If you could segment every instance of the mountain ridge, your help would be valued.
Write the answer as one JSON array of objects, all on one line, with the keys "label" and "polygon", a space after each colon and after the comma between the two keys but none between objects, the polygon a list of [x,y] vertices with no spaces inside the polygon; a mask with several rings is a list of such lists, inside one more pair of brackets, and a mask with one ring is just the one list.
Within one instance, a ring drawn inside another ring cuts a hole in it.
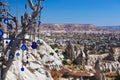
[{"label": "mountain ridge", "polygon": [[118,32],[119,34],[120,26],[115,27],[113,26],[107,26],[109,27],[105,26],[97,26],[93,24],[55,24],[45,23],[43,24],[42,25],[42,29],[43,33],[45,31],[61,32],[85,32],[83,31],[87,32],[85,31],[90,32],[97,32],[95,31],[100,32],[106,32],[104,31],[111,32]]},{"label": "mountain ridge", "polygon": [[98,30],[96,31],[102,30],[104,29],[101,29],[92,24],[43,24],[42,26],[43,28],[41,29],[46,30],[58,30],[71,31],[79,31],[83,30],[87,31],[91,30],[95,31]]}]

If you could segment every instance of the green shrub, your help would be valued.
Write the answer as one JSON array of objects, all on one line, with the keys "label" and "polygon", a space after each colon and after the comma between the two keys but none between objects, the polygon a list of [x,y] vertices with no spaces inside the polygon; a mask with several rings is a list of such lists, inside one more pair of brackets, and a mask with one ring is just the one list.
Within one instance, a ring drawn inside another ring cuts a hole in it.
[{"label": "green shrub", "polygon": [[52,52],[49,54],[53,56],[55,54]]},{"label": "green shrub", "polygon": [[115,78],[115,80],[120,80],[120,75],[118,74]]},{"label": "green shrub", "polygon": [[68,63],[66,59],[63,59],[62,62],[64,65],[67,65]]},{"label": "green shrub", "polygon": [[110,72],[110,70],[109,69],[105,69],[104,72]]},{"label": "green shrub", "polygon": [[58,48],[59,50],[59,46],[56,44],[52,45],[49,45],[53,48],[52,49]]},{"label": "green shrub", "polygon": [[57,53],[60,51],[56,50],[54,51]]},{"label": "green shrub", "polygon": [[79,66],[79,71],[84,71],[85,70],[83,66]]},{"label": "green shrub", "polygon": [[43,42],[40,42],[40,46],[43,45]]},{"label": "green shrub", "polygon": [[104,51],[106,50],[103,49],[99,50],[100,55],[101,54],[104,54],[106,52]]}]

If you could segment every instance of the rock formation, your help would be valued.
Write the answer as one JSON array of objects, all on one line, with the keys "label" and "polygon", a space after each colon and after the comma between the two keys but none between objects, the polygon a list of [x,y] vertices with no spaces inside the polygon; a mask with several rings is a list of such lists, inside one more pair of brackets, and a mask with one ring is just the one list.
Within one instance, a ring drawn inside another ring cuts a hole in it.
[{"label": "rock formation", "polygon": [[[22,50],[17,50],[15,54],[14,60],[11,65],[9,69],[7,69],[5,80],[32,80],[30,79],[35,80],[53,80],[53,79],[50,73],[50,70],[54,69],[59,70],[60,70],[60,68],[62,65],[61,61],[57,55],[52,48],[48,45],[42,40],[39,40],[44,44],[40,46],[39,49],[35,50],[31,49],[29,45],[31,44],[28,41],[28,51],[25,51],[23,54]],[[29,55],[28,58],[28,63],[26,63],[27,59],[26,60],[27,55]],[[54,54],[53,56],[48,53],[53,52]],[[21,71],[21,67],[25,68],[24,69],[24,71]],[[17,54],[18,53],[21,55],[17,56]]]},{"label": "rock formation", "polygon": [[72,62],[75,58],[75,55],[74,48],[73,44],[69,41],[68,40],[66,50],[65,51],[67,58],[71,60]]},{"label": "rock formation", "polygon": [[110,51],[108,56],[104,58],[104,60],[117,61],[119,60],[120,50],[119,48],[112,48],[111,46]]},{"label": "rock formation", "polygon": [[97,80],[106,80],[105,74],[103,72],[100,62],[100,60],[98,59],[95,64],[95,72],[96,70],[95,76]]},{"label": "rock formation", "polygon": [[87,51],[85,47],[86,46],[82,47],[81,46],[81,51],[78,53],[76,54],[78,54],[75,59],[74,62],[75,63],[79,65],[88,65],[89,54],[88,56]]}]

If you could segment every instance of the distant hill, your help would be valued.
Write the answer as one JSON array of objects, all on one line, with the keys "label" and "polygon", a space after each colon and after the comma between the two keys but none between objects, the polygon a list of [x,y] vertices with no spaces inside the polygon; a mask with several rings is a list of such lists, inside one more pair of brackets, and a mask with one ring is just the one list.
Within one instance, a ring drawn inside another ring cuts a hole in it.
[{"label": "distant hill", "polygon": [[99,26],[99,28],[107,29],[108,30],[120,30],[120,26]]},{"label": "distant hill", "polygon": [[105,30],[98,27],[94,26],[96,25],[90,24],[43,24],[42,27],[43,30],[56,31],[75,31],[73,32],[78,31],[100,31],[103,30],[101,31]]}]

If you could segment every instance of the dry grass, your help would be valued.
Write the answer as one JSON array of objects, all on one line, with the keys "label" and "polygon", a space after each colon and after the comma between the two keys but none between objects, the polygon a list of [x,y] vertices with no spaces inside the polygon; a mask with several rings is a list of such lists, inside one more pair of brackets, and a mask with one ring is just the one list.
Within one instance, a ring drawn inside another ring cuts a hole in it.
[{"label": "dry grass", "polygon": [[63,74],[55,69],[52,69],[50,72],[54,80],[59,80],[59,79]]},{"label": "dry grass", "polygon": [[31,73],[34,73],[35,71],[35,69],[28,68]]},{"label": "dry grass", "polygon": [[22,80],[19,78],[17,78],[17,80]]}]

